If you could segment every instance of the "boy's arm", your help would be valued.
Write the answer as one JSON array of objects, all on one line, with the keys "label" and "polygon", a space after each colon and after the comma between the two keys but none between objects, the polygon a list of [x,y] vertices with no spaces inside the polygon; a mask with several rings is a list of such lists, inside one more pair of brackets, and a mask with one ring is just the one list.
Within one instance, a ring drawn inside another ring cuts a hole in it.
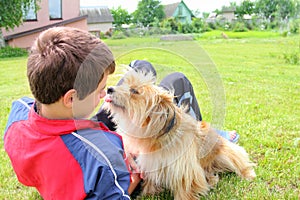
[{"label": "boy's arm", "polygon": [[[81,166],[84,179],[84,189],[87,195],[86,199],[130,199],[128,194],[129,180],[129,174],[126,166],[124,162],[123,151],[118,147],[119,137],[108,132],[103,131],[100,134],[99,130],[89,129],[85,129],[65,135],[61,136],[70,151]],[[74,136],[78,139],[80,140],[74,140]],[[75,141],[77,145],[73,145]]]},{"label": "boy's arm", "polygon": [[[7,122],[7,124],[4,133],[6,133],[6,132],[11,125],[15,122],[22,120],[27,120],[28,118],[28,114],[31,108],[34,103],[34,99],[26,97],[23,97],[13,102]],[[5,134],[4,135],[5,137]]]},{"label": "boy's arm", "polygon": [[131,176],[131,182],[129,186],[128,191],[128,192],[130,196],[135,189],[142,179],[141,180],[140,174],[137,173],[133,173]]}]

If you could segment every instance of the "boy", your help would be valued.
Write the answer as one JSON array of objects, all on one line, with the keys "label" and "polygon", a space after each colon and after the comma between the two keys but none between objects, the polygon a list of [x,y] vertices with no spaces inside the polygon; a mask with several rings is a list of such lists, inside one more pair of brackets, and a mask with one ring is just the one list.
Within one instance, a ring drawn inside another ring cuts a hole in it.
[{"label": "boy", "polygon": [[130,187],[130,177],[123,150],[123,145],[121,137],[115,133],[110,131],[101,123],[97,123],[86,119],[106,94],[105,89],[108,75],[113,73],[115,69],[114,57],[108,47],[98,39],[87,32],[75,28],[57,27],[46,30],[38,37],[33,46],[27,64],[27,75],[31,91],[35,99],[23,98],[13,103],[4,136],[4,147],[9,156],[15,172],[20,182],[25,185],[35,187],[44,199],[130,199],[129,194],[140,180],[138,174],[133,174]]}]

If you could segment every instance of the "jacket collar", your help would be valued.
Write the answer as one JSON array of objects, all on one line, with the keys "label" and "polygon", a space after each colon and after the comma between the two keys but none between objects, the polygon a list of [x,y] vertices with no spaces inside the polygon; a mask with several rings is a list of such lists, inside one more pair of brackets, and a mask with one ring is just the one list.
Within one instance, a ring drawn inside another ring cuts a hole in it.
[{"label": "jacket collar", "polygon": [[48,119],[41,116],[36,112],[35,105],[31,107],[29,114],[29,118],[28,120],[29,126],[36,130],[42,134],[48,135],[51,136],[56,136],[68,134],[77,130],[79,130],[91,128],[100,128],[105,131],[109,131],[107,127],[103,124],[100,122],[95,122],[91,120],[79,119],[62,119],[64,120],[58,119]]}]

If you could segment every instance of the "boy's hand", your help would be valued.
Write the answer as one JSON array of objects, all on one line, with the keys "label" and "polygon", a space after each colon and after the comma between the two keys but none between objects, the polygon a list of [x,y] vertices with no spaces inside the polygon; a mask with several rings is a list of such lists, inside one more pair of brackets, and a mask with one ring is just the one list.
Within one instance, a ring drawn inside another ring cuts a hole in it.
[{"label": "boy's hand", "polygon": [[131,172],[131,181],[130,185],[128,189],[128,193],[131,194],[134,190],[141,180],[142,178],[142,174],[139,169],[137,164],[134,159],[134,157],[130,154],[128,154],[127,157],[127,161],[129,165]]}]

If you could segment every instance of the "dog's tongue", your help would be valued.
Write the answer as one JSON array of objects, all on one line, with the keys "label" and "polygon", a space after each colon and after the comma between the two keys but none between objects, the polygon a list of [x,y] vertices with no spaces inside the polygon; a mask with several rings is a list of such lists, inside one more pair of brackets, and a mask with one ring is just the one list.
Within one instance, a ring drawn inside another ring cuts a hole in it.
[{"label": "dog's tongue", "polygon": [[105,99],[105,102],[109,102],[108,103],[112,102],[112,99],[111,98],[107,96]]}]

